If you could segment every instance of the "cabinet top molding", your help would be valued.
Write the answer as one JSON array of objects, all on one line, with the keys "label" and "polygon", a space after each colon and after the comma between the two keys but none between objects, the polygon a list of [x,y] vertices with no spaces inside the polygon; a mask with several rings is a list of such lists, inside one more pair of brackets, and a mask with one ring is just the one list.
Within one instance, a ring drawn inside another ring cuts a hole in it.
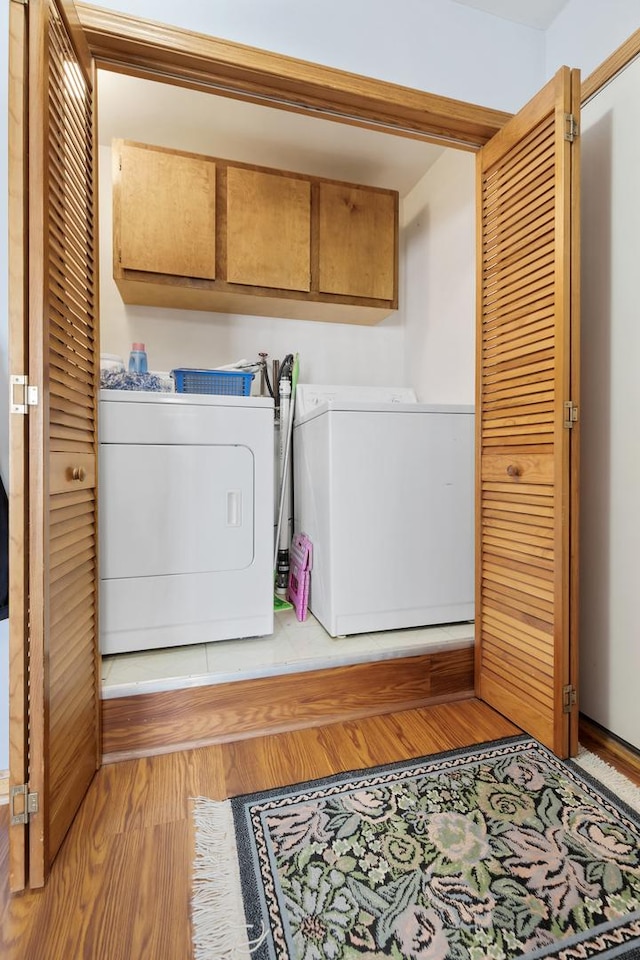
[{"label": "cabinet top molding", "polygon": [[259,102],[268,100],[269,105],[301,112],[309,110],[320,116],[345,118],[354,123],[375,128],[383,126],[398,134],[475,151],[492,137],[510,119],[511,114],[293,58],[86,4],[77,3],[79,18],[91,51],[99,67],[186,86],[201,90]]}]

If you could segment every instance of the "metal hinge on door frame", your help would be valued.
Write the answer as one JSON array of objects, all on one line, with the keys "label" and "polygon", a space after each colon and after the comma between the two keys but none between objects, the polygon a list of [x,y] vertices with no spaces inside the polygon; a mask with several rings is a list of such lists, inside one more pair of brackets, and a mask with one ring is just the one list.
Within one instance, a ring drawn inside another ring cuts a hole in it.
[{"label": "metal hinge on door frame", "polygon": [[[18,784],[10,787],[10,825],[28,824],[30,815],[39,813],[39,797],[38,793],[29,793],[28,788],[26,784]],[[24,807],[22,812],[18,813],[15,812],[15,806],[16,798],[21,796],[24,798]]]},{"label": "metal hinge on door frame", "polygon": [[562,699],[563,713],[567,714],[571,712],[577,701],[577,696],[575,687],[571,684],[563,686],[562,693]]},{"label": "metal hinge on door frame", "polygon": [[564,422],[564,427],[569,429],[573,428],[574,424],[578,421],[578,406],[572,401],[565,401],[564,406],[565,417]]},{"label": "metal hinge on door frame", "polygon": [[574,114],[567,113],[564,115],[565,123],[565,128],[564,139],[569,142],[572,143],[579,137],[579,128],[577,120]]},{"label": "metal hinge on door frame", "polygon": [[[27,415],[29,406],[37,406],[39,401],[38,396],[38,387],[34,385],[29,385],[28,378],[26,375],[10,375],[10,412],[16,414]],[[22,388],[23,392],[21,402],[17,399],[16,392],[16,388]]]}]

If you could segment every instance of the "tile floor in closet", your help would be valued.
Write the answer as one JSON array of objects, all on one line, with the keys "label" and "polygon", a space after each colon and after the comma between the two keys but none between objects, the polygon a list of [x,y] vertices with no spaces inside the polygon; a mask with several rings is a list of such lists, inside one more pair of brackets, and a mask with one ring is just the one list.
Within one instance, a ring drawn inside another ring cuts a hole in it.
[{"label": "tile floor in closet", "polygon": [[102,697],[110,698],[283,674],[429,653],[473,644],[474,623],[461,623],[356,635],[343,638],[331,638],[311,613],[302,624],[297,621],[293,610],[275,614],[274,633],[270,636],[217,642],[108,656],[103,658]]}]

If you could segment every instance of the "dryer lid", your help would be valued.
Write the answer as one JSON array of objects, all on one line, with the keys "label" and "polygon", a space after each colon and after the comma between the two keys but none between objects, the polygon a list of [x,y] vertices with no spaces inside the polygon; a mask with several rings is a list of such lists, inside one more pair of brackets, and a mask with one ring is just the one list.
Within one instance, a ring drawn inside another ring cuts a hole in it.
[{"label": "dryer lid", "polygon": [[99,392],[100,402],[153,404],[178,407],[182,405],[208,407],[232,407],[249,408],[268,407],[273,408],[274,402],[271,397],[231,395],[179,393],[169,392],[139,391],[107,389],[102,388]]}]

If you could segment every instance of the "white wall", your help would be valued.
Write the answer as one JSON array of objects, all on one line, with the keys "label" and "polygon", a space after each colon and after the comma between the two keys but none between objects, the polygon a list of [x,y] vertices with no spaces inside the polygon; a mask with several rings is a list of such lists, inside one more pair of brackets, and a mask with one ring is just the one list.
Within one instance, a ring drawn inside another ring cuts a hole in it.
[{"label": "white wall", "polygon": [[403,236],[403,272],[401,292],[405,325],[405,380],[417,390],[420,401],[434,403],[474,403],[475,368],[475,156],[469,153],[450,150],[442,155],[405,199],[402,206]]},{"label": "white wall", "polygon": [[98,5],[303,59],[491,107],[516,112],[539,88],[544,70],[544,33],[446,0],[335,0],[270,0],[216,0],[193,0],[179,5],[175,0],[94,0]]},{"label": "white wall", "polygon": [[[637,248],[640,231],[640,190],[636,179],[640,163],[640,139],[636,122],[640,84],[640,63],[635,63],[595,96],[582,110],[582,226],[581,515],[580,574],[580,696],[582,712],[640,749],[640,701],[637,688],[640,671],[636,599],[640,527],[637,498],[640,481],[640,453],[634,431],[640,412],[637,360],[640,355],[640,335],[637,319]],[[639,0],[571,0],[547,32],[546,71],[549,77],[562,62],[580,67],[584,79],[640,26]]]},{"label": "white wall", "polygon": [[580,639],[581,711],[640,749],[640,652],[637,603],[640,544],[640,511],[637,504],[640,487],[640,449],[637,426],[640,419],[640,380],[637,373],[640,354],[640,325],[638,321],[638,238],[640,234],[640,130],[629,118],[637,115],[640,89],[640,60],[620,74],[584,107],[582,119],[582,276],[581,548],[580,557],[581,595]]},{"label": "white wall", "polygon": [[111,148],[104,146],[99,148],[100,168],[100,236],[101,352],[120,354],[126,361],[132,341],[145,342],[151,370],[169,370],[174,367],[210,367],[224,364],[243,358],[256,359],[259,351],[266,351],[271,358],[282,358],[289,352],[300,354],[300,382],[368,385],[403,385],[403,332],[400,315],[396,312],[374,327],[349,324],[315,322],[124,305],[112,276],[111,161]]},{"label": "white wall", "polygon": [[640,3],[636,0],[570,0],[546,32],[545,72],[548,78],[563,64],[580,68],[584,80],[640,26]]}]

